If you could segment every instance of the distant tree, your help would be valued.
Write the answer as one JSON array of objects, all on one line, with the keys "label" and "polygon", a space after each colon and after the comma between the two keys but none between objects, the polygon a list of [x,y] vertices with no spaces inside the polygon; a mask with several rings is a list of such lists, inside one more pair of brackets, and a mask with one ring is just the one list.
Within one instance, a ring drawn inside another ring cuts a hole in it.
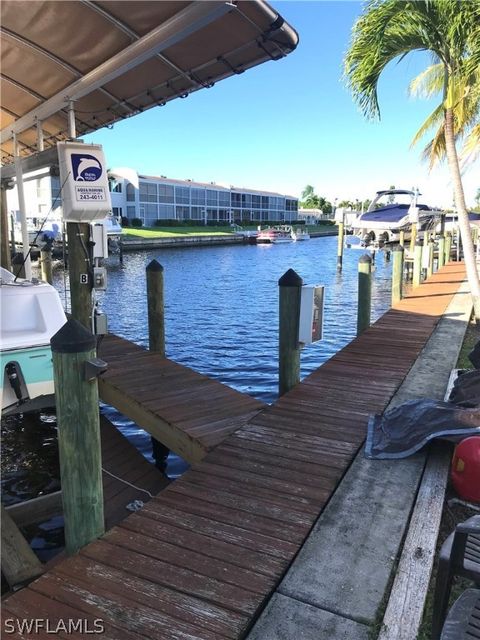
[{"label": "distant tree", "polygon": [[[395,201],[395,195],[392,194],[388,196],[387,201],[389,204],[393,204]],[[396,188],[395,185],[390,185],[389,189],[392,190],[393,190]]]},{"label": "distant tree", "polygon": [[349,209],[353,209],[354,207],[353,201],[343,200],[338,203],[338,207]]},{"label": "distant tree", "polygon": [[314,209],[319,208],[319,196],[315,194],[313,185],[307,185],[302,192],[301,197],[302,198],[301,203],[302,208],[310,209]]},{"label": "distant tree", "polygon": [[362,202],[362,206],[361,207],[364,212],[368,210],[368,208],[370,205],[372,201],[370,199],[366,199]]},{"label": "distant tree", "polygon": [[322,210],[324,214],[325,213],[332,213],[333,209],[333,206],[331,202],[330,202],[325,198],[321,196],[320,196],[318,200],[318,208]]}]

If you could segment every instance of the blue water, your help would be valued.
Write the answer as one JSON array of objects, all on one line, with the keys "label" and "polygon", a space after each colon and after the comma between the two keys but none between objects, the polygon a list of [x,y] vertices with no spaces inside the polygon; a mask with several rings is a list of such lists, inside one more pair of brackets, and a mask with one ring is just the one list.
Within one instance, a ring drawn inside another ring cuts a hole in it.
[{"label": "blue water", "polygon": [[[345,249],[342,272],[336,269],[337,238],[332,236],[297,243],[274,245],[242,245],[165,249],[124,253],[123,265],[113,255],[108,262],[108,290],[98,294],[100,307],[108,316],[109,330],[147,348],[148,337],[145,268],[155,258],[164,268],[166,351],[168,357],[270,404],[276,399],[278,380],[278,279],[291,267],[302,277],[305,284],[322,284],[326,287],[323,341],[304,347],[301,359],[301,378],[309,374],[355,337],[358,271],[358,260],[363,252]],[[372,281],[372,322],[390,307],[391,268],[383,253],[378,253]],[[110,408],[104,408],[107,414],[146,456],[150,456],[150,437],[129,421]],[[170,477],[176,477],[187,468],[183,461],[171,454],[167,470]],[[63,292],[65,285],[63,271],[56,271],[54,284]]]},{"label": "blue water", "polygon": [[[113,255],[108,262],[108,291],[99,295],[100,308],[109,315],[109,330],[144,346],[148,345],[145,268],[154,257],[164,266],[166,337],[167,356],[174,360],[266,402],[272,402],[277,398],[278,324],[278,279],[291,267],[303,278],[305,284],[323,284],[325,288],[324,336],[322,341],[305,347],[301,359],[302,379],[355,337],[358,275],[357,266],[361,251],[345,250],[342,273],[336,270],[337,237],[326,237],[298,243],[275,245],[241,245],[147,251],[125,253],[123,265]],[[58,461],[55,417],[50,413],[2,420],[2,486],[4,503],[9,504],[55,490],[58,486]],[[391,268],[383,253],[378,253],[372,282],[372,322],[389,308]],[[29,536],[43,560],[61,543],[61,518],[32,529]],[[101,409],[135,444],[146,457],[151,459],[150,436],[109,406]],[[178,477],[186,468],[186,462],[170,453],[167,472],[171,478]],[[54,283],[62,294],[68,286],[68,279],[62,268],[55,268]]]}]

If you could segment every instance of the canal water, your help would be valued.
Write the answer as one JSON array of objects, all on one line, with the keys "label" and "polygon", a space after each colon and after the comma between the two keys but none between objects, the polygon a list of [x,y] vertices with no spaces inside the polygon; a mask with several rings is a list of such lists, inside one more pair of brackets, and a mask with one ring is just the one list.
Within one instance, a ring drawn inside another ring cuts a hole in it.
[{"label": "canal water", "polygon": [[[145,268],[154,257],[164,266],[166,337],[166,349],[168,357],[263,401],[271,403],[277,398],[278,342],[278,279],[291,267],[303,278],[305,284],[322,284],[326,287],[323,341],[304,347],[301,358],[301,377],[306,376],[354,338],[356,330],[357,268],[360,251],[345,249],[342,273],[336,270],[337,237],[323,237],[304,242],[275,245],[240,245],[209,247],[165,249],[124,253],[123,266],[114,255],[108,262],[108,291],[99,295],[100,308],[108,315],[109,330],[144,346],[148,344]],[[55,417],[50,413],[34,418],[12,419],[2,425],[3,447],[2,455],[4,502],[11,503],[54,490],[58,485]],[[390,307],[391,268],[382,251],[377,257],[372,283],[372,320],[376,319]],[[149,436],[111,408],[103,407],[104,411],[148,458],[151,453]],[[171,477],[176,477],[187,468],[182,459],[170,454],[167,473]],[[54,283],[63,296],[68,285],[63,270],[55,270]],[[49,531],[58,529],[59,522],[49,522],[47,531],[31,534],[38,537],[39,548],[48,541]]]}]

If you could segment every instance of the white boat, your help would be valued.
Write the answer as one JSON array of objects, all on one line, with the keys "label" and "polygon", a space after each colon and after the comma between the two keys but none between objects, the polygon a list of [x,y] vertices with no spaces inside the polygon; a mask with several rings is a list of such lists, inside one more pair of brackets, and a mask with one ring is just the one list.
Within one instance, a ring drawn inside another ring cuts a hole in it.
[{"label": "white boat", "polygon": [[256,242],[262,244],[277,244],[290,243],[294,241],[292,234],[292,230],[290,226],[282,225],[277,227],[270,227],[259,231],[259,232],[256,238]]},{"label": "white boat", "polygon": [[1,315],[0,334],[0,363],[3,378],[0,390],[1,416],[41,409],[54,404],[54,391],[52,357],[50,346],[50,339],[66,321],[58,292],[50,285],[42,281],[17,279],[9,271],[0,268],[0,311]]},{"label": "white boat", "polygon": [[[410,236],[412,223],[417,223],[418,236],[422,237],[425,230],[434,227],[442,211],[434,210],[427,205],[418,203],[418,198],[420,194],[416,191],[392,189],[378,192],[366,212],[358,216],[352,223],[353,233],[362,239],[366,244],[380,247],[388,243],[398,242],[400,238],[400,232],[404,231],[406,241]],[[384,200],[384,205],[380,202]]]},{"label": "white boat", "polygon": [[307,229],[302,227],[298,227],[294,230],[292,230],[292,235],[295,241],[303,241],[310,240],[310,235]]}]

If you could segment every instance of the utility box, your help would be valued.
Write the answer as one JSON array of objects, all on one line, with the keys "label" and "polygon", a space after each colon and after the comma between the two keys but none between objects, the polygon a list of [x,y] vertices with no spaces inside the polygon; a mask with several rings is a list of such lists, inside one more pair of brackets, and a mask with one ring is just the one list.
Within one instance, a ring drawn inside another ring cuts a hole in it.
[{"label": "utility box", "polygon": [[94,243],[93,250],[93,259],[97,258],[102,259],[108,257],[108,238],[107,234],[106,225],[104,222],[99,222],[91,224],[91,238]]},{"label": "utility box", "polygon": [[68,222],[91,222],[97,219],[105,218],[111,210],[111,201],[108,182],[107,169],[102,146],[93,144],[89,145],[77,141],[57,142],[57,147],[59,159],[60,181],[62,186],[62,199],[63,219]]},{"label": "utility box", "polygon": [[308,344],[321,340],[323,336],[324,297],[324,285],[303,285],[301,293],[300,320],[299,329],[299,343]]}]

